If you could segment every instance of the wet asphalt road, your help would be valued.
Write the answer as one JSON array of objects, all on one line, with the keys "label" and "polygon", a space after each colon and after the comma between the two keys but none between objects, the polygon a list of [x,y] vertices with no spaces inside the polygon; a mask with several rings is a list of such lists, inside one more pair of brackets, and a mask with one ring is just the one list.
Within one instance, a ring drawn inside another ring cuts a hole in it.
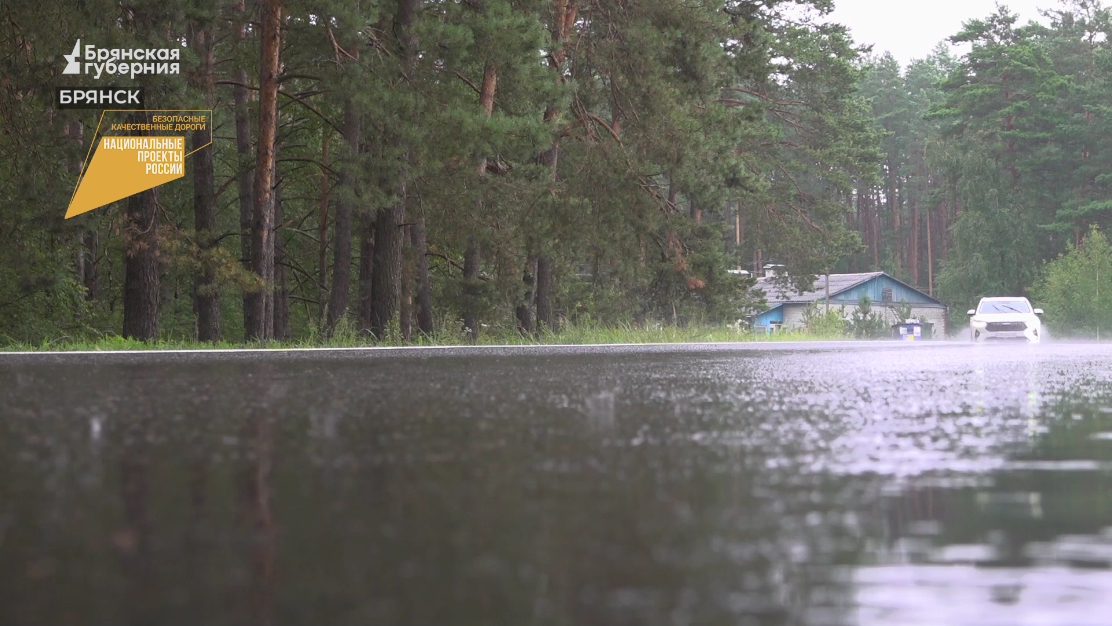
[{"label": "wet asphalt road", "polygon": [[0,355],[0,624],[897,624],[1112,624],[1112,344],[1053,343],[1037,346],[875,343],[524,348],[93,355]]}]

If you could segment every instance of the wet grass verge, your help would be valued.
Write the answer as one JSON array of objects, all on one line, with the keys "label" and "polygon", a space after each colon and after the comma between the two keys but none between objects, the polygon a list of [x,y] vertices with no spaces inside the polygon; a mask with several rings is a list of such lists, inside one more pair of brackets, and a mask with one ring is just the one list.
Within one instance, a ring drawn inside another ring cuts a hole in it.
[{"label": "wet grass verge", "polygon": [[197,350],[210,349],[262,348],[276,349],[429,346],[514,345],[678,344],[685,343],[718,343],[766,341],[816,341],[845,339],[843,335],[812,333],[797,331],[766,334],[735,325],[692,325],[684,327],[661,325],[636,326],[632,325],[569,325],[556,332],[546,331],[533,335],[527,335],[508,328],[483,328],[475,342],[462,330],[442,330],[432,334],[414,333],[408,341],[394,328],[382,341],[348,326],[341,326],[330,338],[313,331],[304,339],[284,341],[248,342],[222,341],[216,343],[169,337],[147,342],[110,335],[92,339],[62,337],[35,344],[10,341],[0,346],[0,351],[45,351]]}]

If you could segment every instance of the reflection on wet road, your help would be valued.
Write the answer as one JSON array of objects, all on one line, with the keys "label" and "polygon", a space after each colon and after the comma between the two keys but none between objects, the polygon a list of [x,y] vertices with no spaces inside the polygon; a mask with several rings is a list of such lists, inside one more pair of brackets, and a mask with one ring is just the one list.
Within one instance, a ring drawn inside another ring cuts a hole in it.
[{"label": "reflection on wet road", "polygon": [[1112,345],[973,346],[880,344],[594,348],[178,355],[0,356],[0,623],[419,624],[1071,624],[1112,624]]}]

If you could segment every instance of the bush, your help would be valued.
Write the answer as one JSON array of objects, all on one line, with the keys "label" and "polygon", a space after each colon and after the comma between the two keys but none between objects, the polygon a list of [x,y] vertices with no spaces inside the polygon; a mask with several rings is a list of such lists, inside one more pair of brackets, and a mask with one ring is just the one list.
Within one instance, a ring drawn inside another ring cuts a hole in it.
[{"label": "bush", "polygon": [[1032,290],[1032,295],[1036,302],[1043,303],[1046,312],[1045,316],[1048,326],[1055,327],[1057,334],[1098,335],[1103,328],[1106,332],[1112,329],[1112,247],[1106,237],[1094,226],[1078,248],[1071,245],[1068,252],[1045,266],[1041,277]]},{"label": "bush", "polygon": [[851,314],[848,323],[849,334],[858,339],[873,339],[887,337],[891,331],[889,325],[883,315],[872,311],[871,302],[867,295],[862,295],[858,303],[857,309]]},{"label": "bush", "polygon": [[824,336],[844,336],[846,332],[846,321],[841,310],[829,309],[824,305],[820,306],[818,302],[813,301],[805,306],[802,315],[802,319],[805,329],[808,334]]}]

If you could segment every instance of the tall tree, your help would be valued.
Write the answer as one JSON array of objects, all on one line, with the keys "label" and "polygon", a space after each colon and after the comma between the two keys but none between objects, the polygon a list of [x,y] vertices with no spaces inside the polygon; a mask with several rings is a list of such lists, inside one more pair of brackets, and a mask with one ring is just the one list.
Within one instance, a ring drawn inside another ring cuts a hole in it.
[{"label": "tall tree", "polygon": [[[245,0],[239,0],[234,6],[234,23],[232,27],[236,45],[235,56],[238,68],[232,74],[237,165],[236,173],[238,189],[240,256],[244,268],[250,270],[252,266],[252,219],[255,203],[255,197],[253,185],[252,133],[247,55],[248,45],[247,25],[249,21]],[[251,294],[262,287],[256,283],[244,291],[242,301],[245,339],[250,339],[251,329],[258,329],[262,322],[258,302]]]},{"label": "tall tree", "polygon": [[[215,245],[217,221],[215,194],[215,167],[211,125],[215,120],[208,118],[204,129],[194,131],[192,136],[194,221],[198,252],[198,267],[194,281],[194,296],[197,319],[197,340],[204,342],[215,342],[221,339],[219,286],[216,281],[216,272],[209,254]],[[213,108],[214,104],[214,34],[213,15],[209,13],[191,25],[191,45],[198,57],[199,65],[194,83],[203,93],[206,108]]]},{"label": "tall tree", "polygon": [[355,103],[350,99],[344,104],[344,136],[348,150],[349,158],[342,166],[337,193],[337,203],[336,216],[334,221],[332,290],[329,297],[326,326],[328,334],[332,333],[340,319],[346,314],[351,287],[351,255],[353,207],[356,197],[354,182],[357,176],[353,169],[357,163],[354,158],[359,152],[361,129],[359,115],[355,108]]},{"label": "tall tree", "polygon": [[159,319],[159,290],[160,284],[158,222],[158,188],[134,194],[126,200],[126,227],[127,245],[124,258],[124,281],[123,290],[124,298],[122,337],[148,341],[158,339]]},{"label": "tall tree", "polygon": [[277,110],[278,78],[280,63],[282,8],[280,0],[265,0],[261,6],[261,19],[262,25],[261,44],[259,112],[257,155],[255,167],[251,260],[252,270],[260,279],[263,287],[250,295],[251,326],[247,328],[247,337],[258,340],[268,340],[274,337],[274,304],[273,295],[275,248],[274,194],[276,157],[275,150],[278,122]]},{"label": "tall tree", "polygon": [[[401,158],[397,169],[387,178],[391,200],[389,206],[378,209],[374,226],[374,244],[369,327],[370,332],[380,340],[384,337],[397,312],[399,306],[403,239],[402,226],[404,219],[409,170],[404,142],[395,132],[387,131],[387,138]],[[418,51],[415,22],[420,4],[419,0],[398,0],[392,26],[400,75],[403,80],[413,72]]]}]

